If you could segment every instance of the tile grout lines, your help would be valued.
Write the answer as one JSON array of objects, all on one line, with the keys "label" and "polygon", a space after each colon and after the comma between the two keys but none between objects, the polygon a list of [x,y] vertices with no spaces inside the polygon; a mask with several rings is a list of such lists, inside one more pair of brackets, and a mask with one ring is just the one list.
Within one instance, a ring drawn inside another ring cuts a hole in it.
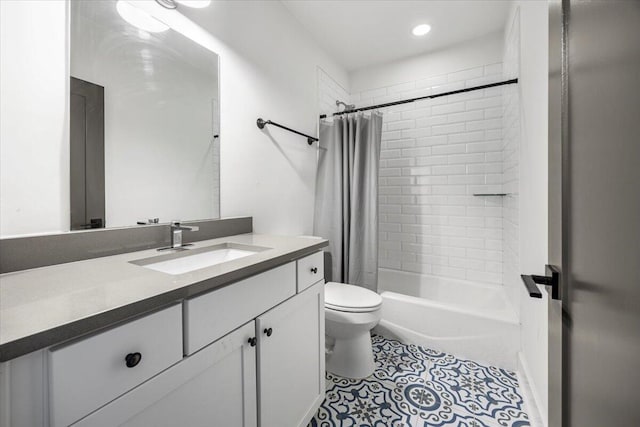
[{"label": "tile grout lines", "polygon": [[443,353],[375,335],[373,341],[376,370],[372,376],[361,380],[353,380],[327,374],[327,391],[326,398],[311,423],[310,427],[434,427],[449,426],[472,427],[518,427],[529,426],[528,418],[523,408],[523,400],[519,392],[517,380],[514,373]]}]

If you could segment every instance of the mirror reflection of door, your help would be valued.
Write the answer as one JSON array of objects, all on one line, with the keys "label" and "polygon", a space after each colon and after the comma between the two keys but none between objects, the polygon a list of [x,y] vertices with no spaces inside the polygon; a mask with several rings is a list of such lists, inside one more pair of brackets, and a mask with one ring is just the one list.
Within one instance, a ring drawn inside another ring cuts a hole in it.
[{"label": "mirror reflection of door", "polygon": [[71,77],[70,112],[70,224],[71,230],[76,230],[105,227],[105,189],[104,156],[104,87],[86,81]]}]

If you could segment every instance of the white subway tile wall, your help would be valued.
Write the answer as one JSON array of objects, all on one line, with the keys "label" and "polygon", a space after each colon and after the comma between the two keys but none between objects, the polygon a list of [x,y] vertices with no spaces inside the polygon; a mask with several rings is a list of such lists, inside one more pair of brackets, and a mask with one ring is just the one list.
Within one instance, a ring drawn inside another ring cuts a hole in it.
[{"label": "white subway tile wall", "polygon": [[322,68],[318,67],[317,69],[318,73],[318,91],[319,111],[319,115],[325,114],[330,115],[337,111],[336,100],[339,100],[348,103],[350,98],[349,92],[333,79],[330,75],[325,72]]},{"label": "white subway tile wall", "polygon": [[[506,147],[503,141],[503,87],[498,87],[380,109],[384,113],[379,192],[379,263],[380,267],[497,284],[503,282],[503,197],[474,197],[473,193],[503,193],[503,153],[512,156],[511,146]],[[351,101],[359,106],[371,105],[499,81],[503,79],[502,63],[496,63],[451,73],[352,94]],[[334,101],[331,84],[327,83],[327,95],[333,96],[326,104]],[[507,167],[506,172],[510,174],[514,171]]]},{"label": "white subway tile wall", "polygon": [[[503,87],[503,185],[506,195],[503,202],[503,283],[506,287],[507,294],[512,306],[520,316],[520,292],[521,288],[519,249],[519,187],[520,105],[519,88],[516,84]],[[514,19],[513,24],[506,33],[503,63],[503,79],[509,79],[519,77],[519,60],[520,42],[519,19]]]}]

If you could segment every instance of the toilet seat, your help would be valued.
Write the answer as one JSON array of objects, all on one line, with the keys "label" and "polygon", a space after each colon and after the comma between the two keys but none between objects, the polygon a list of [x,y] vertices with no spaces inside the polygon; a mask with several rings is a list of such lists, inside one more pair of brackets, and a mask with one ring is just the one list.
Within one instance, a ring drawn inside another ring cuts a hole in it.
[{"label": "toilet seat", "polygon": [[357,286],[333,282],[329,282],[325,284],[325,308],[332,310],[355,313],[361,313],[372,312],[378,310],[382,303],[382,299],[380,295],[368,289]]}]

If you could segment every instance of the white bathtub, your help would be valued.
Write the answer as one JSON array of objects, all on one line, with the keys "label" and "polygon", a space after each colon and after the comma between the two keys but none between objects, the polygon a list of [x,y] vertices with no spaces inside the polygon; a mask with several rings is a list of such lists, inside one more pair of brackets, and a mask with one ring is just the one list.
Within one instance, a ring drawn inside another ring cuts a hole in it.
[{"label": "white bathtub", "polygon": [[519,337],[519,323],[515,313],[509,303],[503,286],[481,284],[465,281],[384,269],[379,269],[378,287],[383,299],[382,312],[382,319],[374,331],[381,335],[479,361],[514,371],[517,365],[517,354],[520,348]]}]

